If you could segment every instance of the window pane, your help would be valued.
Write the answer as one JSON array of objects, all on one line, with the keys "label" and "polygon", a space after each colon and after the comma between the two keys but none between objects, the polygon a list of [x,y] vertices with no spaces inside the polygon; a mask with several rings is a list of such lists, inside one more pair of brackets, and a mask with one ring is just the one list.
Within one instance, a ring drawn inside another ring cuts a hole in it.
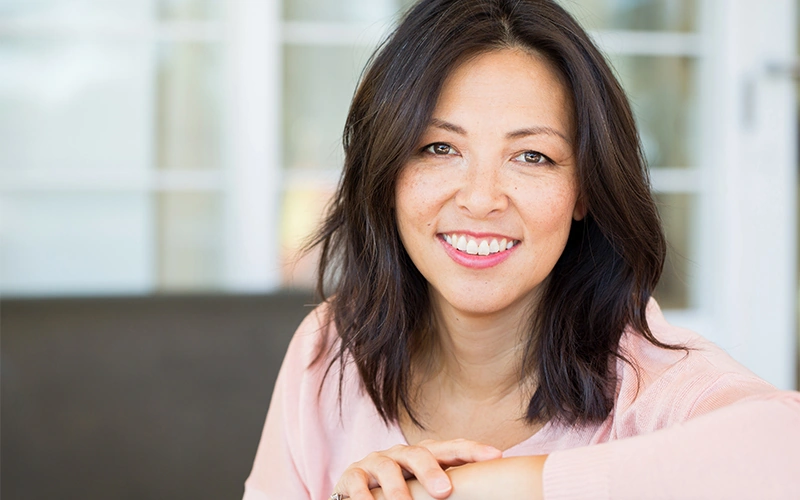
[{"label": "window pane", "polygon": [[159,15],[161,19],[172,21],[202,21],[217,20],[222,18],[224,5],[222,0],[159,0]]},{"label": "window pane", "polygon": [[609,60],[617,74],[631,102],[648,162],[651,167],[682,167],[699,166],[699,107],[697,102],[698,88],[697,62],[693,58],[679,57],[624,56],[610,56]]},{"label": "window pane", "polygon": [[221,143],[223,136],[221,113],[221,49],[217,45],[202,43],[170,43],[160,45],[158,67],[157,111],[158,163],[159,168],[200,169],[221,167]]},{"label": "window pane", "polygon": [[4,194],[0,201],[0,270],[2,293],[12,295],[35,295],[132,293],[149,291],[151,284],[151,217],[149,196],[143,194],[82,192],[76,193],[43,192],[32,194]]},{"label": "window pane", "polygon": [[364,22],[385,22],[391,20],[400,7],[400,2],[396,0],[353,0],[333,2],[329,0],[283,0],[283,16],[285,20],[296,21],[351,22],[355,23]]},{"label": "window pane", "polygon": [[155,0],[7,0],[3,0],[0,4],[0,18],[24,20],[49,21],[59,23],[82,22],[99,22],[103,21],[118,22],[140,22],[152,19]]},{"label": "window pane", "polygon": [[358,78],[370,52],[367,48],[337,47],[300,47],[288,46],[284,52],[284,97],[283,101],[284,145],[284,163],[288,168],[341,169],[343,156],[341,142],[343,129],[348,109]]},{"label": "window pane", "polygon": [[223,255],[222,200],[220,194],[198,193],[165,193],[157,196],[158,244],[158,288],[163,291],[184,291],[213,290],[221,288]]},{"label": "window pane", "polygon": [[662,308],[671,309],[684,309],[696,305],[692,295],[692,282],[695,269],[696,256],[695,243],[693,237],[693,224],[697,219],[695,195],[687,194],[671,194],[657,194],[655,198],[664,226],[668,242],[667,256],[662,277],[654,295]]},{"label": "window pane", "polygon": [[602,30],[661,30],[689,32],[697,30],[698,0],[561,0],[558,2],[579,21],[585,29]]},{"label": "window pane", "polygon": [[143,170],[151,164],[152,72],[148,46],[143,44],[116,42],[93,43],[80,41],[7,40],[0,47],[0,130],[0,168],[18,171],[23,169],[102,170],[118,172],[122,170]]},{"label": "window pane", "polygon": [[306,188],[289,187],[284,194],[282,209],[281,234],[282,281],[285,286],[299,288],[311,288],[315,285],[318,256],[317,251],[306,255],[301,255],[300,250],[316,229],[327,204],[333,194],[333,188],[319,187],[311,187]]}]

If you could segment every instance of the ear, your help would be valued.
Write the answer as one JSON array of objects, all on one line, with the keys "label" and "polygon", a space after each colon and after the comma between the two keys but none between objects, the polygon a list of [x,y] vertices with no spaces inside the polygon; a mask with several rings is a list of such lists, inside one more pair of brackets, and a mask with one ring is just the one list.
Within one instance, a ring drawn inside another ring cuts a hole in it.
[{"label": "ear", "polygon": [[573,212],[573,220],[578,221],[582,220],[586,216],[587,212],[587,207],[582,196],[579,196],[576,202]]}]

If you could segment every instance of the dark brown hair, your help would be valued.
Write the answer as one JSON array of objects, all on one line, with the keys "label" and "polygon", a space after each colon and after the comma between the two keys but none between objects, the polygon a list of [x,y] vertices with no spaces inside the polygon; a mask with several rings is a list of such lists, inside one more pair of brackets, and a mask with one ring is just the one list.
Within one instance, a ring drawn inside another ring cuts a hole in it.
[{"label": "dark brown hair", "polygon": [[328,348],[334,351],[328,369],[335,363],[355,363],[364,387],[384,421],[396,421],[404,408],[417,425],[410,388],[412,361],[423,354],[434,332],[428,284],[411,262],[399,238],[393,205],[397,178],[428,124],[444,80],[465,58],[487,51],[514,47],[533,51],[546,57],[562,75],[574,102],[576,130],[575,148],[580,196],[588,210],[587,217],[573,223],[566,247],[544,285],[538,308],[532,312],[520,376],[521,384],[531,375],[539,382],[527,408],[527,421],[554,419],[568,423],[602,421],[612,409],[616,380],[613,362],[622,356],[617,347],[624,329],[629,326],[653,343],[666,348],[650,333],[644,312],[662,271],[666,246],[660,222],[650,191],[648,175],[629,102],[606,62],[577,22],[552,0],[424,0],[412,7],[396,30],[373,57],[354,96],[344,130],[345,165],[342,179],[325,219],[313,243],[321,248],[317,293],[328,301],[338,340],[320,347],[320,360]]}]

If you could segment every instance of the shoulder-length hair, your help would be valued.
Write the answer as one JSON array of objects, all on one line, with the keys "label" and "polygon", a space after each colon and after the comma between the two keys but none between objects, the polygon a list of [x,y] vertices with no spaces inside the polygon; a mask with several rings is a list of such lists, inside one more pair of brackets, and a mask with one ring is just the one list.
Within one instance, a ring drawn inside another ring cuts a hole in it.
[{"label": "shoulder-length hair", "polygon": [[443,83],[455,67],[472,55],[505,48],[520,48],[544,55],[561,74],[574,101],[576,130],[575,147],[580,197],[587,207],[586,218],[573,222],[566,246],[544,286],[538,307],[532,311],[523,353],[520,382],[537,381],[525,415],[529,422],[553,419],[568,423],[602,421],[613,407],[619,339],[628,326],[654,344],[664,347],[649,330],[644,311],[662,272],[666,246],[657,210],[650,192],[647,170],[629,102],[605,60],[576,21],[552,0],[423,0],[414,6],[371,60],[354,95],[344,130],[345,163],[342,179],[312,246],[321,247],[317,292],[327,301],[338,340],[321,346],[319,360],[329,348],[333,353],[328,370],[338,361],[340,395],[345,363],[355,363],[365,390],[385,422],[395,421],[404,409],[416,424],[411,385],[412,360],[424,355],[434,333],[428,285],[409,258],[399,238],[394,207],[397,178],[428,125]]}]

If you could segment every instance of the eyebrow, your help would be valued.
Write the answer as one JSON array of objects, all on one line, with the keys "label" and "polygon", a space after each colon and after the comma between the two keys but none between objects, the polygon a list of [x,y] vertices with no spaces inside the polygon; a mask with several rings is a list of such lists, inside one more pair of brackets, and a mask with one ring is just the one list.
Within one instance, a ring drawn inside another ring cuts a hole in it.
[{"label": "eyebrow", "polygon": [[[572,142],[561,132],[551,127],[543,126],[534,126],[513,131],[506,134],[507,139],[515,139],[535,135],[553,135],[559,137],[569,144]],[[468,135],[466,130],[459,126],[437,118],[432,118],[430,122],[431,126],[452,132],[464,136]]]}]

